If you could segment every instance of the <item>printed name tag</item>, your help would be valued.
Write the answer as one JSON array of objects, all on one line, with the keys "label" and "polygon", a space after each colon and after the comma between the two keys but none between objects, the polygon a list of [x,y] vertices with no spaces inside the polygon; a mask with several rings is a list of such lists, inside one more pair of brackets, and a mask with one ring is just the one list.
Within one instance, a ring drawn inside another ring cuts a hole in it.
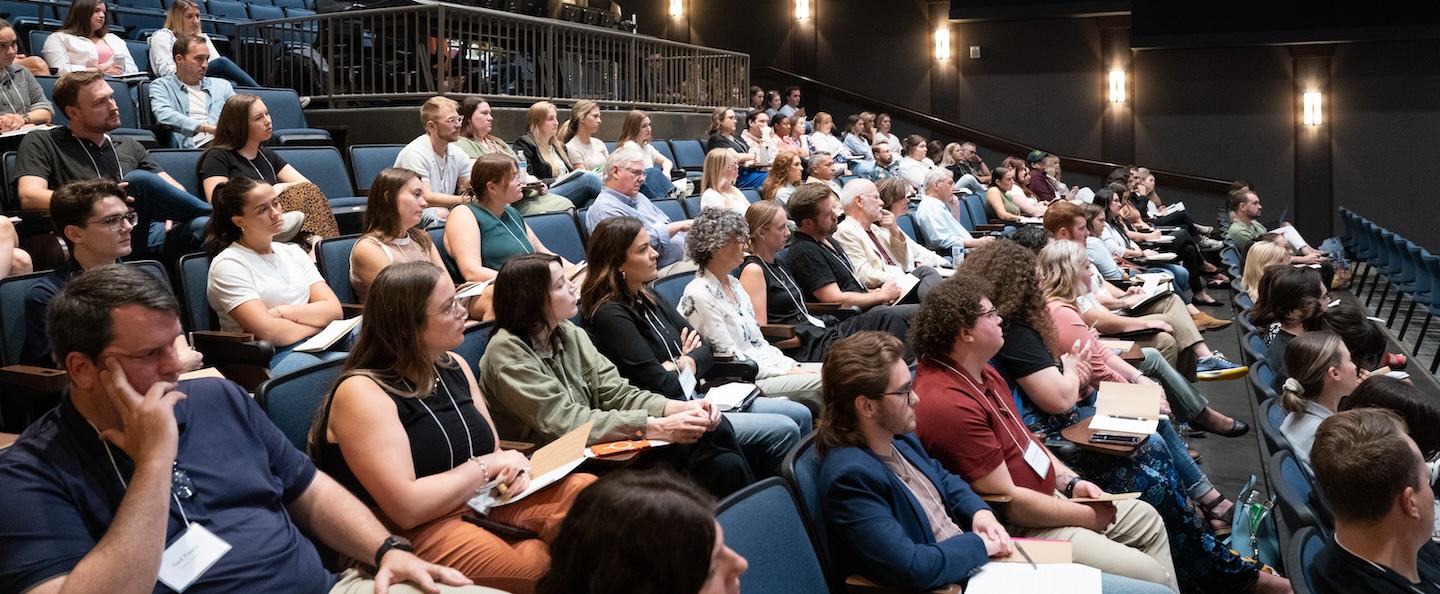
[{"label": "printed name tag", "polygon": [[1024,455],[1024,459],[1030,466],[1042,479],[1047,476],[1051,465],[1051,461],[1044,449],[1033,440],[1031,440]]},{"label": "printed name tag", "polygon": [[682,392],[685,400],[689,400],[693,399],[695,395],[694,391],[697,384],[697,379],[693,371],[688,367],[682,367],[679,372],[679,382],[682,388]]},{"label": "printed name tag", "polygon": [[230,545],[199,524],[192,522],[178,539],[164,550],[158,579],[176,592],[182,592],[231,549]]}]

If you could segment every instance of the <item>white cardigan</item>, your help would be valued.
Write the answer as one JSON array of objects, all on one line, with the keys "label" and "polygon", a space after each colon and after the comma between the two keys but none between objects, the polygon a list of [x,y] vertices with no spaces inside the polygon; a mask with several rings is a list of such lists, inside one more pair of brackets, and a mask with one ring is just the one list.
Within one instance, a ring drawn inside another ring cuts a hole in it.
[{"label": "white cardigan", "polygon": [[[50,35],[44,44],[43,56],[48,65],[57,70],[57,74],[62,76],[68,73],[95,69],[99,63],[96,44],[87,38],[61,32],[55,32]],[[113,52],[112,62],[122,66],[125,74],[139,73],[139,69],[132,57],[124,40],[112,33],[107,33],[103,39]]]}]

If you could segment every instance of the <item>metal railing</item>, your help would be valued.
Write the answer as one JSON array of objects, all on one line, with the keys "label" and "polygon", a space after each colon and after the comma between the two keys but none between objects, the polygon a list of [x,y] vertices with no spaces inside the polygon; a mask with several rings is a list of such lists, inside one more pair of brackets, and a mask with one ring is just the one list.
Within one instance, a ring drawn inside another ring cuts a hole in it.
[{"label": "metal railing", "polygon": [[664,108],[744,104],[749,82],[749,55],[549,19],[428,0],[418,0],[420,5],[323,14],[242,24],[237,27],[236,51],[240,65],[263,85],[294,88],[303,95],[334,100],[381,100],[419,98],[442,93],[513,97],[519,99],[591,99],[605,104]]}]

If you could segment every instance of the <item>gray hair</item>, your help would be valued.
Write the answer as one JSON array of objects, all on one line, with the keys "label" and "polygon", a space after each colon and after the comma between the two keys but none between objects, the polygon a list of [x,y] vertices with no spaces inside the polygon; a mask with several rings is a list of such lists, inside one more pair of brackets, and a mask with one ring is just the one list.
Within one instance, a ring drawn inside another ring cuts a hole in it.
[{"label": "gray hair", "polygon": [[617,168],[624,168],[634,162],[646,163],[647,155],[636,145],[628,143],[612,152],[604,164],[602,174],[605,181],[609,181],[613,175],[613,171]]},{"label": "gray hair", "polygon": [[812,172],[824,158],[833,156],[832,153],[824,151],[816,151],[811,154],[809,162],[809,168]]},{"label": "gray hair", "polygon": [[749,228],[744,216],[733,210],[726,208],[707,207],[703,209],[699,216],[695,218],[686,238],[686,254],[701,270],[705,269],[715,252],[736,241],[747,241],[749,236]]},{"label": "gray hair", "polygon": [[46,330],[56,359],[64,368],[64,361],[70,352],[78,352],[97,362],[99,355],[114,339],[113,310],[130,304],[179,316],[179,305],[177,299],[155,275],[138,267],[122,264],[108,264],[92,268],[70,282],[51,300],[46,312]]},{"label": "gray hair", "polygon": [[952,171],[947,168],[941,167],[937,167],[930,170],[924,177],[922,190],[931,190],[934,184],[944,179],[953,179],[954,175]]},{"label": "gray hair", "polygon": [[877,191],[875,184],[870,180],[861,178],[857,178],[850,181],[843,186],[840,196],[841,210],[847,210],[857,197],[866,192],[867,189],[873,189]]}]

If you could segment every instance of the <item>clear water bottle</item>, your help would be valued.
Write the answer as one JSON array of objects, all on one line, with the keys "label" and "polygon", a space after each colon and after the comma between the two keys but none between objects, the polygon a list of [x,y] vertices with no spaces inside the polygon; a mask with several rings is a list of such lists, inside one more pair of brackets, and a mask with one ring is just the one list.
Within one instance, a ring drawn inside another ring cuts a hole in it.
[{"label": "clear water bottle", "polygon": [[524,152],[517,152],[516,155],[518,172],[523,184],[528,178],[526,177],[528,165]]},{"label": "clear water bottle", "polygon": [[965,249],[963,245],[957,245],[952,248],[952,268],[957,269],[960,267],[963,262],[965,255]]}]

